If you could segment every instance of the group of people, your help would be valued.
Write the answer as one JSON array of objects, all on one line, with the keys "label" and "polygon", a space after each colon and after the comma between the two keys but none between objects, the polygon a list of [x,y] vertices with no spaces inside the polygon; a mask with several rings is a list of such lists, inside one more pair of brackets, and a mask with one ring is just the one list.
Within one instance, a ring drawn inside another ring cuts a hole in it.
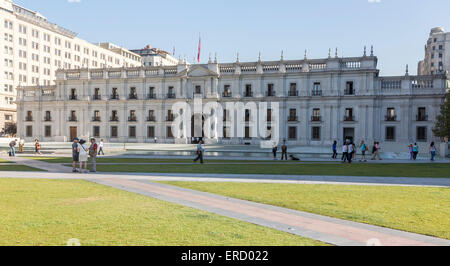
[{"label": "group of people", "polygon": [[[281,160],[288,160],[288,148],[286,144],[286,140],[283,140],[283,144],[281,147]],[[274,160],[277,160],[278,145],[276,144],[275,143],[272,149],[273,157]],[[289,160],[294,161],[299,161],[301,160],[292,154],[290,155],[289,156]]]},{"label": "group of people", "polygon": [[[19,150],[18,153],[23,153],[23,149],[25,145],[25,141],[21,136],[20,140],[14,139],[16,140],[11,141],[9,144],[10,149],[9,154],[10,157],[14,157],[16,156],[16,152],[15,148],[17,144],[19,146]],[[41,145],[38,139],[35,139],[35,155],[42,155],[41,150]]]},{"label": "group of people", "polygon": [[[419,147],[417,143],[415,143],[413,144],[415,145],[411,144],[408,146],[410,155],[410,160],[412,160],[416,161],[419,153],[420,148]],[[431,161],[435,161],[436,154],[437,150],[435,144],[435,142],[432,142],[429,147],[430,159]]]},{"label": "group of people", "polygon": [[[91,168],[90,172],[95,174],[96,170],[96,157],[99,155],[104,155],[103,146],[104,148],[103,138],[98,145],[95,138],[90,138],[90,146],[88,147],[85,140],[77,138],[75,138],[72,145],[72,155],[73,161],[72,168],[73,166],[72,172],[77,173],[88,173],[87,164],[89,156],[91,160]],[[79,170],[77,170],[77,165],[79,162]]]},{"label": "group of people", "polygon": [[[347,163],[351,164],[356,159],[357,153],[358,148],[354,142],[348,139],[347,139],[342,147],[342,155],[341,159],[342,163]],[[367,162],[367,153],[369,149],[365,141],[361,141],[359,148],[361,152],[361,157],[359,162]],[[371,160],[375,160],[377,159],[382,160],[380,153],[381,147],[379,142],[375,142],[372,148],[372,155]],[[333,154],[331,159],[337,159],[338,153],[337,141],[334,141],[332,148]]]}]

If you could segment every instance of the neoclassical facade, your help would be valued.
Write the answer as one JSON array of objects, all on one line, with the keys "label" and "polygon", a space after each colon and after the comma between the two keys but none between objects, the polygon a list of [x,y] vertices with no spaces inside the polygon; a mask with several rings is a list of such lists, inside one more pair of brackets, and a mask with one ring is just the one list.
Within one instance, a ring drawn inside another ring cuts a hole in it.
[{"label": "neoclassical facade", "polygon": [[[279,61],[263,61],[249,62],[219,63],[210,59],[208,64],[189,65],[184,60],[175,66],[128,68],[66,70],[57,72],[56,85],[40,87],[19,87],[17,100],[18,110],[18,133],[29,141],[38,138],[43,141],[70,141],[75,137],[91,137],[102,138],[109,142],[126,142],[191,143],[198,137],[192,133],[174,136],[170,129],[173,122],[177,117],[172,108],[175,103],[184,103],[195,109],[193,100],[201,98],[203,104],[214,102],[223,107],[224,121],[229,122],[229,117],[243,116],[234,121],[212,128],[218,132],[212,137],[203,137],[207,144],[259,144],[273,133],[272,123],[278,126],[280,140],[286,139],[290,145],[303,146],[329,146],[335,140],[352,139],[357,142],[363,140],[367,142],[380,141],[387,151],[402,151],[411,142],[429,142],[435,139],[431,131],[448,87],[447,77],[443,75],[425,76],[414,76],[380,77],[377,67],[377,56],[365,54],[361,57],[344,58],[330,57],[322,59],[284,60],[283,55]],[[261,112],[238,110],[231,111],[226,109],[228,103],[258,104],[268,102],[269,107]],[[268,122],[267,132],[255,134],[254,129],[250,124],[256,120]],[[185,128],[192,121],[184,121]],[[240,129],[244,136],[235,134]],[[277,110],[270,109],[276,104]]]}]

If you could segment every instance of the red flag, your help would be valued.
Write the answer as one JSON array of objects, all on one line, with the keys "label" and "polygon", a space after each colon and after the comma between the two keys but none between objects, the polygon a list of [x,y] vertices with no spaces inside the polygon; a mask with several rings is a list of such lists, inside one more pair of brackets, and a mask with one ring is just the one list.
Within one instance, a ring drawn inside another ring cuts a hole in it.
[{"label": "red flag", "polygon": [[200,62],[201,48],[201,38],[199,38],[199,44],[198,51],[198,55],[197,59],[198,63]]}]

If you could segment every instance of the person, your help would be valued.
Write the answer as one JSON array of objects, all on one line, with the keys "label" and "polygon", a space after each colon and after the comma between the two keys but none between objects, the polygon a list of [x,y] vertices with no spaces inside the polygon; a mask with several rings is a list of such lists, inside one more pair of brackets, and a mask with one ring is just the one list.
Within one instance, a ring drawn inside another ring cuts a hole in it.
[{"label": "person", "polygon": [[36,154],[42,155],[41,150],[40,152],[41,148],[41,145],[38,139],[35,139],[35,154],[38,155]]},{"label": "person", "polygon": [[371,159],[372,160],[376,160],[378,158],[380,160],[382,160],[380,154],[380,150],[381,148],[379,142],[375,142],[373,148],[373,155]]},{"label": "person", "polygon": [[202,141],[200,140],[197,145],[197,156],[194,160],[194,162],[197,162],[199,159],[201,164],[203,164],[204,163],[203,158],[204,149],[203,149],[202,145]]},{"label": "person", "polygon": [[346,163],[346,162],[348,158],[348,146],[346,142],[343,144],[342,151],[342,163]]},{"label": "person", "polygon": [[19,153],[23,153],[23,150],[25,142],[23,138],[21,137],[20,136],[19,145]]},{"label": "person", "polygon": [[103,149],[104,146],[103,139],[101,139],[98,145],[98,155],[105,155]]},{"label": "person", "polygon": [[77,171],[78,173],[77,167],[78,161],[79,163],[79,158],[78,145],[79,139],[77,138],[75,138],[72,145],[72,154],[73,162],[72,166],[73,166],[72,172],[76,173]]},{"label": "person", "polygon": [[337,141],[334,141],[333,145],[332,146],[333,154],[332,159],[337,159],[337,154],[338,156],[337,151]]},{"label": "person", "polygon": [[88,173],[87,167],[88,155],[88,150],[89,150],[85,144],[87,142],[84,140],[80,140],[78,144],[77,150],[79,154],[80,169],[80,173],[83,173],[83,163],[84,165],[84,172],[87,173]]},{"label": "person", "polygon": [[430,146],[431,161],[435,161],[436,151],[435,143],[433,141]]},{"label": "person", "polygon": [[300,159],[291,154],[289,157],[290,160],[293,161],[300,161]]},{"label": "person", "polygon": [[89,148],[89,154],[91,161],[92,169],[91,167],[91,172],[95,173],[96,171],[96,162],[97,152],[98,146],[95,140],[95,138],[91,138],[91,144]]},{"label": "person", "polygon": [[366,153],[368,151],[367,144],[366,146],[364,139],[361,143],[361,147],[360,145],[361,149],[362,155],[360,162],[367,162]]},{"label": "person", "polygon": [[347,141],[347,146],[346,144],[347,150],[347,160],[350,165],[352,162],[352,160],[354,151],[353,147],[355,145],[348,140]]},{"label": "person", "polygon": [[276,160],[277,160],[277,153],[278,147],[276,143],[274,143],[272,150],[273,155],[273,159]]},{"label": "person", "polygon": [[286,140],[284,140],[283,143],[282,149],[282,153],[281,160],[285,159],[286,161],[288,160],[288,156],[287,152],[288,148],[286,144]]},{"label": "person", "polygon": [[9,143],[10,151],[9,155],[12,157],[15,157],[15,147],[17,143],[17,139],[14,140]]},{"label": "person", "polygon": [[353,141],[351,141],[352,151],[352,160],[356,160],[356,146]]},{"label": "person", "polygon": [[416,161],[417,159],[417,158],[419,151],[419,147],[416,142],[413,147],[413,160]]},{"label": "person", "polygon": [[410,160],[414,160],[414,158],[413,145],[411,144],[408,146],[410,155]]}]

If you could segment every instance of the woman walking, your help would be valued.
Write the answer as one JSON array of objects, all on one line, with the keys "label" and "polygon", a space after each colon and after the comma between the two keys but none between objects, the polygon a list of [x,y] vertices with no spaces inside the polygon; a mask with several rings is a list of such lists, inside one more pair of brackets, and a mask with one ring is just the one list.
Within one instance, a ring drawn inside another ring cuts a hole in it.
[{"label": "woman walking", "polygon": [[367,145],[366,145],[364,140],[363,142],[362,140],[361,144],[360,148],[361,146],[362,157],[360,161],[360,162],[365,161],[363,162],[367,162],[366,153],[368,150]]},{"label": "woman walking", "polygon": [[430,146],[430,149],[431,161],[435,161],[436,151],[435,143],[433,141]]},{"label": "woman walking", "polygon": [[38,139],[35,139],[35,155],[38,155],[36,154],[42,155],[41,150],[41,145]]},{"label": "woman walking", "polygon": [[276,143],[275,143],[272,150],[273,156],[273,160],[277,160],[277,152],[278,148]]},{"label": "woman walking", "polygon": [[83,173],[83,163],[84,165],[84,169],[85,169],[84,173],[88,173],[87,167],[88,155],[88,147],[85,145],[86,141],[84,140],[80,140],[78,144],[78,148],[77,148],[79,155],[80,169],[80,173]]},{"label": "woman walking", "polygon": [[413,145],[411,144],[408,146],[410,155],[410,160],[414,160],[414,158]]},{"label": "woman walking", "polygon": [[416,161],[417,159],[417,158],[419,151],[419,147],[416,142],[413,147],[413,160]]}]

